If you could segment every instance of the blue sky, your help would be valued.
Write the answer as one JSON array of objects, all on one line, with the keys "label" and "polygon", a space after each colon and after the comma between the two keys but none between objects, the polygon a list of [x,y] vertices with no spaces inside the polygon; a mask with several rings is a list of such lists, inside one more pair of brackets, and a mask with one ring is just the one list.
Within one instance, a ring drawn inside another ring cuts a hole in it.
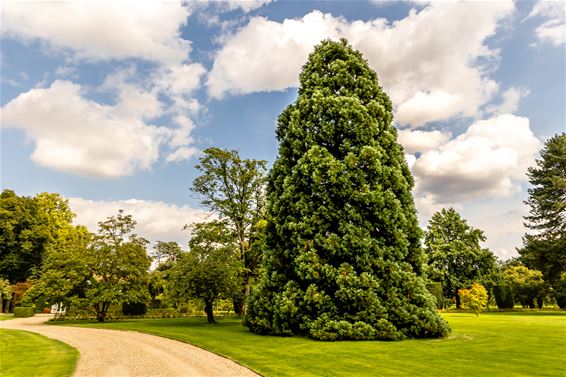
[{"label": "blue sky", "polygon": [[513,256],[521,241],[527,184],[526,174],[545,139],[566,128],[566,38],[564,2],[445,2],[259,1],[128,2],[1,2],[1,186],[27,196],[43,191],[58,192],[68,198],[79,222],[95,229],[97,222],[123,208],[138,220],[138,232],[152,240],[174,240],[186,245],[188,236],[182,226],[207,216],[189,190],[200,151],[211,146],[240,150],[242,157],[274,161],[278,150],[274,132],[277,115],[296,98],[298,74],[313,46],[323,39],[347,38],[368,60],[394,104],[399,137],[416,180],[415,199],[422,226],[439,209],[454,205],[473,226],[483,229],[488,237],[486,245],[502,258]]}]

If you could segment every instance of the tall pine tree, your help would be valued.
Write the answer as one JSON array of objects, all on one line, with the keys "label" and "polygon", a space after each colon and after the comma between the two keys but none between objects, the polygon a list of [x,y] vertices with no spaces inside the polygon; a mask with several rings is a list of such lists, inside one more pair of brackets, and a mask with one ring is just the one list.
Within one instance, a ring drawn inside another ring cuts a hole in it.
[{"label": "tall pine tree", "polygon": [[[525,225],[534,232],[523,237],[524,247],[518,250],[521,256],[521,260],[529,267],[542,271],[545,280],[554,286],[561,280],[561,275],[566,273],[566,133],[556,135],[548,140],[541,152],[541,158],[536,160],[536,166],[529,168],[527,174],[533,187],[528,190],[529,198],[525,203],[530,206],[530,215],[525,217]],[[560,285],[566,285],[564,281]]]},{"label": "tall pine tree", "polygon": [[405,160],[402,148],[396,141],[391,102],[379,86],[377,76],[359,52],[353,50],[346,41],[336,42],[326,40],[322,42],[310,56],[300,76],[300,87],[297,101],[285,109],[278,119],[277,138],[280,144],[278,157],[270,173],[268,187],[268,213],[264,257],[264,273],[252,295],[244,324],[257,333],[280,335],[303,334],[322,340],[361,339],[400,339],[408,337],[438,337],[448,333],[449,328],[436,312],[434,298],[426,289],[423,274],[424,257],[420,244],[421,231],[418,226],[412,194],[413,180]]}]

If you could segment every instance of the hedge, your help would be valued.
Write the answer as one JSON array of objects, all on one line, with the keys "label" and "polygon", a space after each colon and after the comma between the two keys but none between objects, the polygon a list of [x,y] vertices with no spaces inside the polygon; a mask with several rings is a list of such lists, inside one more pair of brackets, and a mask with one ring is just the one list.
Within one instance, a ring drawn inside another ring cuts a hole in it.
[{"label": "hedge", "polygon": [[23,318],[28,317],[33,317],[35,314],[35,308],[31,307],[25,307],[19,306],[21,307],[15,307],[13,313],[14,317],[19,317]]}]

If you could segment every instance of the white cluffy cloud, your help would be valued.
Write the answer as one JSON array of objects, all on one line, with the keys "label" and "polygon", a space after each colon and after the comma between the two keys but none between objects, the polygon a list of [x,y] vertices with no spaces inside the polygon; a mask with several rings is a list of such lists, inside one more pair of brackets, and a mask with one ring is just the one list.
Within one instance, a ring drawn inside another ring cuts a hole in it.
[{"label": "white cluffy cloud", "polygon": [[126,0],[113,2],[101,1],[80,1],[46,2],[8,1],[2,3],[2,23],[1,28],[2,36],[15,38],[26,41],[38,39],[44,42],[49,49],[57,51],[68,50],[72,51],[75,57],[83,59],[109,59],[140,58],[170,64],[184,61],[190,51],[190,42],[181,38],[179,28],[187,22],[189,11],[178,1],[159,2],[155,1],[134,1]]},{"label": "white cluffy cloud", "polygon": [[[38,88],[19,95],[2,108],[2,126],[21,128],[36,145],[31,158],[40,165],[72,173],[104,177],[114,177],[131,174],[137,169],[146,169],[158,158],[159,146],[166,134],[165,129],[146,124],[143,118],[159,115],[160,109],[153,96],[135,90],[122,92],[120,102],[115,106],[105,106],[81,97],[81,86],[66,81],[57,80],[48,88]],[[132,112],[134,108],[139,111]]]},{"label": "white cluffy cloud", "polygon": [[527,118],[506,114],[502,114],[486,120],[477,121],[468,128],[466,132],[434,149],[430,149],[422,153],[416,160],[412,168],[416,181],[416,197],[428,198],[428,204],[437,203],[465,202],[475,198],[489,196],[509,196],[521,190],[521,183],[525,182],[527,168],[532,164],[541,144],[532,132]]},{"label": "white cluffy cloud", "polygon": [[107,217],[116,215],[121,208],[126,215],[131,215],[137,222],[136,233],[152,242],[159,241],[175,241],[182,245],[186,245],[189,238],[189,233],[183,230],[184,225],[210,220],[210,214],[205,211],[187,206],[180,206],[160,201],[139,200],[135,199],[108,201],[96,201],[79,198],[69,198],[69,204],[73,212],[76,213],[75,224],[85,225],[90,231],[95,232],[98,228],[98,222],[105,221]]},{"label": "white cluffy cloud", "polygon": [[490,62],[494,61],[498,52],[484,44],[485,40],[496,32],[499,22],[515,9],[511,0],[491,3],[455,2],[433,3],[418,12],[413,10],[403,19],[390,23],[384,19],[350,22],[340,17],[314,11],[298,19],[286,19],[281,22],[272,21],[262,17],[255,17],[235,34],[224,38],[225,43],[217,54],[211,71],[207,79],[207,87],[211,96],[219,98],[227,94],[242,94],[260,91],[282,90],[298,86],[298,75],[314,45],[326,38],[337,39],[345,36],[353,46],[361,51],[378,74],[385,89],[390,95],[397,108],[397,120],[402,124],[420,126],[428,122],[447,119],[457,115],[473,116],[481,106],[488,102],[498,90],[498,84],[488,76]]},{"label": "white cluffy cloud", "polygon": [[[192,140],[189,135],[192,127],[187,120],[177,119],[180,129],[174,130],[149,124],[147,120],[156,117],[164,113],[155,93],[145,91],[137,86],[121,84],[117,94],[118,99],[116,105],[103,105],[84,97],[82,87],[71,82],[56,80],[49,88],[35,88],[14,98],[2,108],[2,127],[11,127],[23,129],[28,137],[36,144],[31,158],[37,163],[43,166],[71,173],[90,176],[110,178],[133,174],[137,170],[147,169],[158,159],[160,147],[168,142],[172,148],[187,147],[192,154],[196,151],[189,146]],[[189,154],[185,151],[176,154],[184,153],[184,158]]]},{"label": "white cluffy cloud", "polygon": [[539,40],[549,42],[555,46],[559,46],[566,43],[566,4],[562,1],[547,1],[539,0],[534,6],[527,18],[538,17],[546,19],[543,23],[538,26],[535,31]]},{"label": "white cluffy cloud", "polygon": [[398,132],[398,141],[404,148],[407,153],[414,154],[418,152],[421,153],[437,149],[450,140],[451,136],[451,132],[444,132],[436,130],[432,131],[414,130],[405,129]]}]

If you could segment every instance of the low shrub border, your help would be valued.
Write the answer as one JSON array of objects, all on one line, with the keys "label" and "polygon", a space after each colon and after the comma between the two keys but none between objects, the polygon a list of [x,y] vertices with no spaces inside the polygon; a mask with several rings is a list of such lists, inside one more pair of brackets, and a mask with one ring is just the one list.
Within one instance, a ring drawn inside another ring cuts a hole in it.
[{"label": "low shrub border", "polygon": [[13,313],[14,317],[23,318],[29,317],[33,317],[35,314],[35,308],[31,307],[25,307],[19,306],[21,307],[15,307]]}]

